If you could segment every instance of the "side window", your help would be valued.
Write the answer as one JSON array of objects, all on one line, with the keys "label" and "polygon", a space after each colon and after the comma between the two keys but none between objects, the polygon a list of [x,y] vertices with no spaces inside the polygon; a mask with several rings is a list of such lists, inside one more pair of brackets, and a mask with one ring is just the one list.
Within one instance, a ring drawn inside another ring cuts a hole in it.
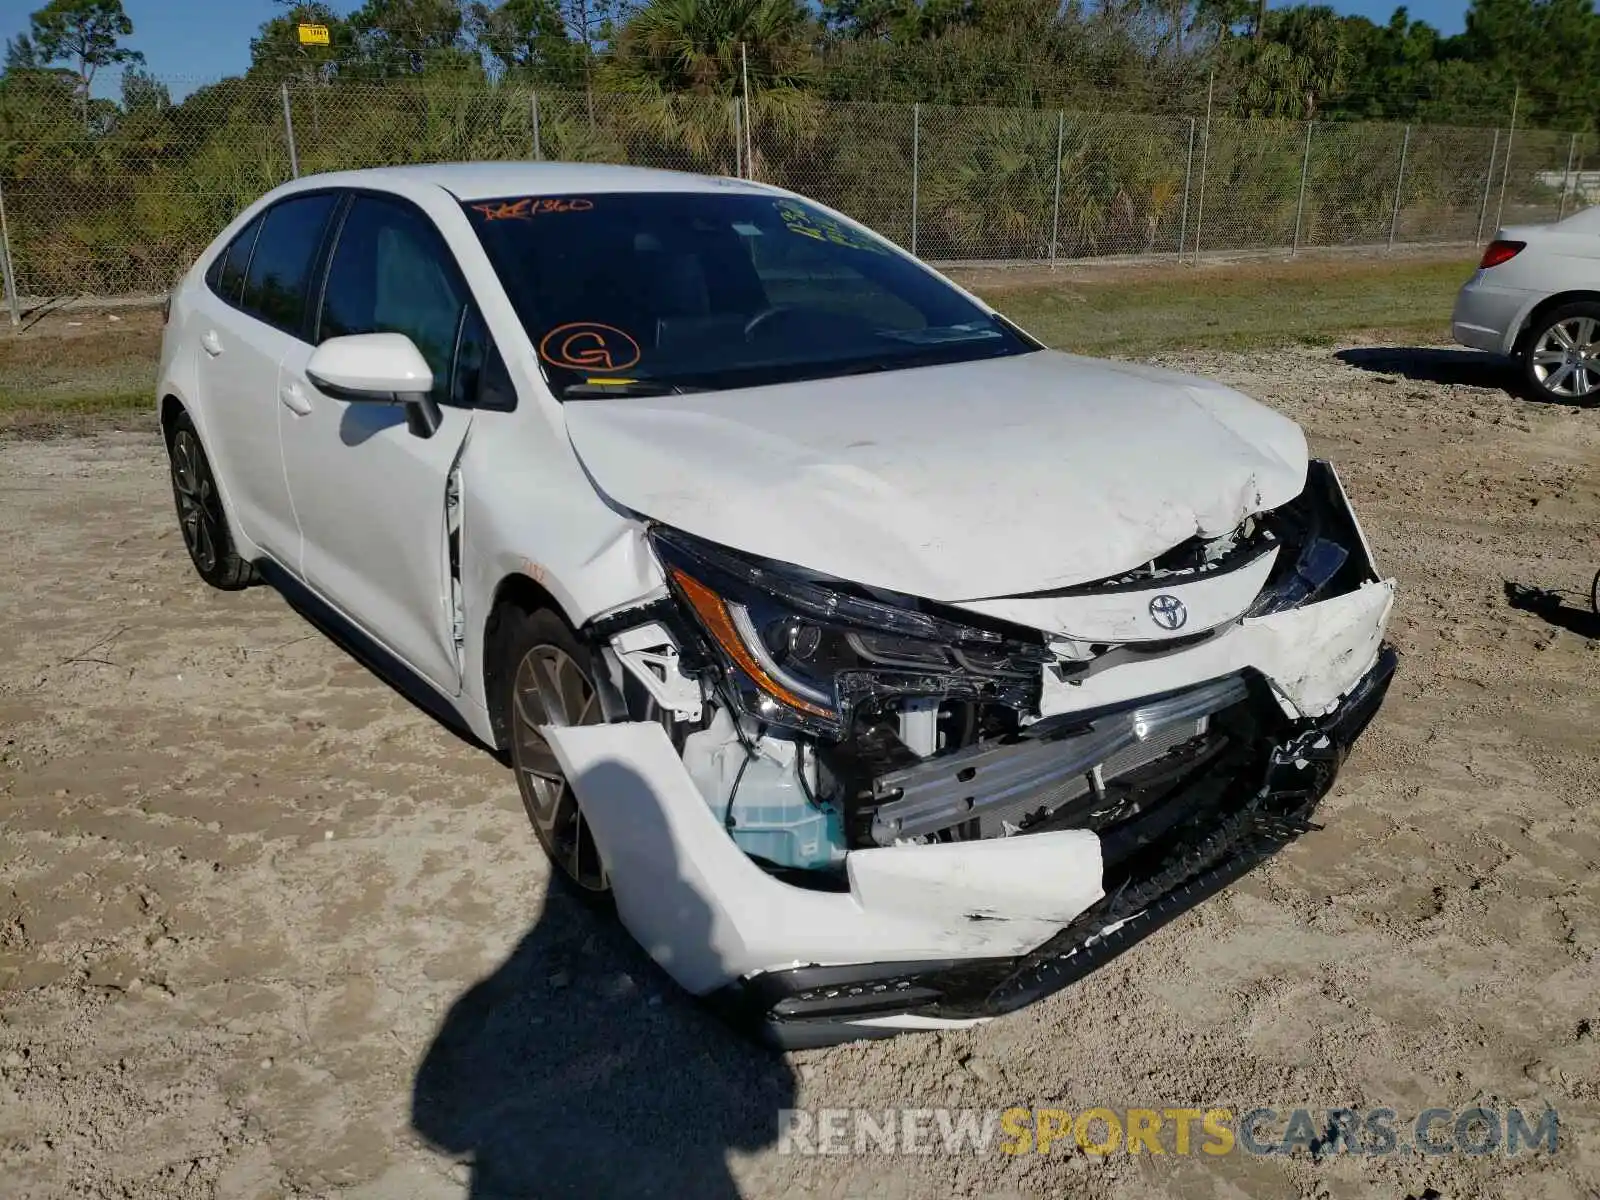
[{"label": "side window", "polygon": [[463,315],[452,368],[451,395],[452,403],[498,411],[513,411],[516,404],[515,389],[503,360],[475,306],[469,305]]},{"label": "side window", "polygon": [[246,270],[263,220],[262,216],[257,216],[233,240],[212,265],[208,273],[208,282],[216,294],[231,305],[238,305]]},{"label": "side window", "polygon": [[432,369],[434,399],[446,404],[456,401],[457,384],[452,370],[469,295],[439,232],[424,215],[404,203],[362,194],[353,200],[332,255],[322,303],[317,339],[373,332],[397,332],[410,336]]},{"label": "side window", "polygon": [[303,336],[305,325],[305,306],[310,276],[329,217],[338,200],[334,194],[322,193],[288,199],[267,210],[247,271],[240,306],[254,316],[292,335]]}]

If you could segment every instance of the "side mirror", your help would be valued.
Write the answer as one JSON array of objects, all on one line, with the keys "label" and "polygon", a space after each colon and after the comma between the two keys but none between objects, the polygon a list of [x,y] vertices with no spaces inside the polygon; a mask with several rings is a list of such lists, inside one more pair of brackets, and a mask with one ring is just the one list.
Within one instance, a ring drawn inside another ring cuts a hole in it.
[{"label": "side mirror", "polygon": [[409,431],[420,437],[431,437],[438,429],[442,418],[437,404],[430,395],[434,382],[431,369],[409,336],[397,333],[369,333],[330,338],[314,349],[306,368],[307,379],[321,392],[347,402],[404,405]]}]

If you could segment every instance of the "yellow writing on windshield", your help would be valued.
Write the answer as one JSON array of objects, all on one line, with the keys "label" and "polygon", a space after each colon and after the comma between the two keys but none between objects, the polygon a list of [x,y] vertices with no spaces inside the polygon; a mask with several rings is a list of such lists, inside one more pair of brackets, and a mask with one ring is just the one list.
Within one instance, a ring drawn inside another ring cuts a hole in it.
[{"label": "yellow writing on windshield", "polygon": [[788,201],[780,201],[775,205],[788,231],[820,241],[877,254],[889,253],[886,248],[864,234],[851,229],[836,220]]}]

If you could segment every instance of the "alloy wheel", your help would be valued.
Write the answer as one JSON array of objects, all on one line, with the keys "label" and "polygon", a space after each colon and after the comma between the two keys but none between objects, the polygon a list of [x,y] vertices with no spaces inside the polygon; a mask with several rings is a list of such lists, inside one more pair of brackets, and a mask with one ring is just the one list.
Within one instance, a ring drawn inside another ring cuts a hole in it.
[{"label": "alloy wheel", "polygon": [[1587,398],[1600,390],[1600,321],[1588,316],[1575,316],[1552,324],[1541,336],[1531,351],[1531,370],[1536,380],[1552,395],[1575,399]]},{"label": "alloy wheel", "polygon": [[185,543],[197,567],[204,573],[215,570],[224,519],[220,499],[203,453],[195,436],[186,428],[174,435],[171,451],[171,471],[177,502],[180,524]]},{"label": "alloy wheel", "polygon": [[518,665],[513,684],[514,719],[513,758],[522,795],[536,833],[549,855],[570,879],[588,892],[603,893],[609,890],[609,880],[592,835],[572,789],[547,739],[539,732],[540,726],[575,726],[597,724],[604,720],[597,689],[577,661],[561,647],[540,643],[530,648]]}]

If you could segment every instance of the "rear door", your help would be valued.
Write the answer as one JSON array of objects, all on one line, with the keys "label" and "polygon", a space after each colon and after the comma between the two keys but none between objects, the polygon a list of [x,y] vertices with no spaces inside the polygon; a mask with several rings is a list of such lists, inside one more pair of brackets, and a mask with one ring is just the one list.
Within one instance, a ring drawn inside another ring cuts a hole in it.
[{"label": "rear door", "polygon": [[199,313],[200,377],[203,394],[206,446],[244,535],[286,567],[298,568],[299,538],[278,443],[278,366],[285,353],[305,337],[306,303],[315,261],[337,198],[327,192],[294,195],[270,207],[234,239],[207,280],[209,289]]},{"label": "rear door", "polygon": [[283,461],[303,539],[301,561],[305,578],[316,591],[427,679],[453,695],[461,685],[449,533],[459,519],[461,500],[450,479],[473,415],[457,375],[458,348],[471,307],[467,288],[442,236],[424,212],[397,196],[356,193],[341,222],[330,254],[315,339],[371,332],[400,332],[412,338],[434,372],[433,396],[441,406],[442,424],[430,438],[410,433],[401,406],[341,401],[318,391],[305,374],[312,347],[298,344],[281,362],[280,388],[288,399],[279,416]]}]

